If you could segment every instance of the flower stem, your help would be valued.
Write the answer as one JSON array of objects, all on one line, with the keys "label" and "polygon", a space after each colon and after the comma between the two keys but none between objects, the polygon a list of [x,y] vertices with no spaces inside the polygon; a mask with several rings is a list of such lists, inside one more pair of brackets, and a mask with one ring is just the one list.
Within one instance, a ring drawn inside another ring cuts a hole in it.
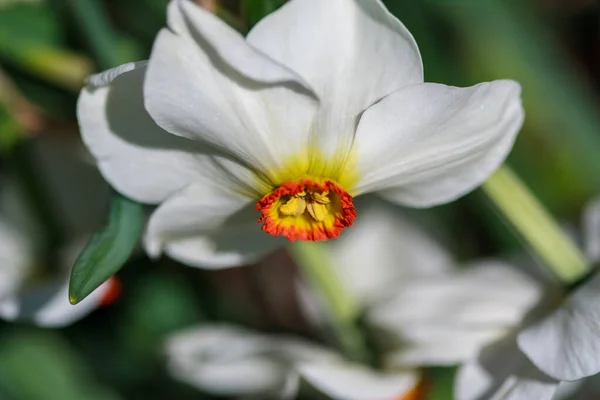
[{"label": "flower stem", "polygon": [[326,303],[326,310],[334,333],[345,355],[356,361],[367,361],[369,357],[365,344],[365,339],[361,331],[356,324],[359,313],[359,305],[344,288],[337,276],[330,263],[327,252],[322,244],[297,241],[289,247],[290,253],[311,286]]},{"label": "flower stem", "polygon": [[577,281],[589,272],[589,262],[578,247],[567,237],[560,227],[529,190],[507,166],[502,166],[497,171],[482,187],[486,194],[504,215],[508,219],[545,263],[563,282],[570,284]]}]

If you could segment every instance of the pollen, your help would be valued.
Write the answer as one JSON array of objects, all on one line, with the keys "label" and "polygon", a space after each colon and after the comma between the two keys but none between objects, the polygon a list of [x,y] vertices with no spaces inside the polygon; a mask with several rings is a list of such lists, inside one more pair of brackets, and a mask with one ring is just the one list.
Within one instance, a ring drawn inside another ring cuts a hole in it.
[{"label": "pollen", "polygon": [[284,236],[291,240],[317,241],[337,238],[343,229],[352,225],[356,215],[351,196],[338,184],[330,180],[318,181],[308,178],[304,178],[297,181],[287,181],[258,201],[256,207],[262,214],[258,222],[263,224],[262,230],[274,236]]}]

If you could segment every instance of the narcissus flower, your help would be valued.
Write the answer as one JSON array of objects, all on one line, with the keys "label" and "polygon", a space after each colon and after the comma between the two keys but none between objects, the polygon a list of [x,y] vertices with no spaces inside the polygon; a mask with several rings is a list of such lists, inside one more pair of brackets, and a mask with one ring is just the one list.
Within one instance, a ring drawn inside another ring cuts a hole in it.
[{"label": "narcissus flower", "polygon": [[512,146],[523,119],[519,84],[506,79],[462,88],[424,82],[420,53],[409,31],[377,0],[292,0],[258,23],[245,38],[214,16],[187,0],[173,0],[168,6],[167,27],[159,32],[148,62],[127,64],[90,78],[79,99],[78,114],[82,134],[106,179],[120,192],[140,202],[159,205],[148,223],[145,246],[152,256],[162,251],[189,264],[215,267],[239,264],[279,245],[270,235],[302,240],[324,240],[338,237],[357,218],[353,198],[373,191],[398,204],[423,208],[454,200],[481,184],[501,164]]},{"label": "narcissus flower", "polygon": [[[365,218],[358,221],[354,228],[338,240],[326,244],[330,264],[337,273],[337,277],[359,303],[364,313],[363,325],[371,330],[371,337],[377,348],[383,350],[380,358],[383,365],[391,369],[460,364],[472,358],[483,348],[518,327],[532,306],[539,300],[542,290],[538,284],[503,261],[490,259],[474,261],[459,268],[450,253],[433,238],[413,224],[390,205],[374,204],[365,209],[359,207]],[[301,304],[310,320],[322,325],[326,322],[316,297],[307,289],[300,286]]]},{"label": "narcissus flower", "polygon": [[[557,391],[562,387],[580,384],[584,378],[600,373],[600,330],[600,277],[595,270],[594,275],[570,293],[564,290],[557,289],[547,294],[527,321],[481,352],[459,370],[455,397],[459,400],[479,400],[491,398],[499,400],[545,400],[558,399]],[[586,207],[583,217],[583,240],[588,258],[595,266],[600,260],[600,200],[596,199]]]}]

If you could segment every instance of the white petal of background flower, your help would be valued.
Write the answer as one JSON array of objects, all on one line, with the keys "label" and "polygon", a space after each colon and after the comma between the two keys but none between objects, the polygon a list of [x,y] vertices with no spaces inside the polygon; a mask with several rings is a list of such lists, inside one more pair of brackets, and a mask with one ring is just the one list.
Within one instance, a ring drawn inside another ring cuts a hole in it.
[{"label": "white petal of background flower", "polygon": [[[155,124],[144,109],[142,88],[146,67],[145,63],[128,64],[105,72],[89,79],[89,83],[104,84],[104,86],[88,86],[82,91],[78,103],[78,117],[84,142],[98,161],[98,165],[104,176],[115,188],[130,197],[141,202],[158,203],[193,181],[202,181],[204,175],[218,168],[219,158],[211,156],[215,153],[195,142],[174,136],[164,131]],[[231,180],[224,179],[220,183],[224,185],[230,184]]]},{"label": "white petal of background flower", "polygon": [[483,261],[450,274],[426,277],[415,277],[399,283],[390,299],[384,299],[369,310],[367,317],[373,323],[401,328],[405,324],[425,323],[438,324],[445,322],[452,324],[459,323],[466,327],[504,327],[517,325],[528,310],[539,299],[541,290],[531,279],[499,261]]},{"label": "white petal of background flower", "polygon": [[34,256],[35,250],[29,241],[29,238],[7,221],[0,214],[0,301],[9,297],[16,291],[27,277],[34,262]]},{"label": "white petal of background flower", "polygon": [[[450,327],[446,324],[430,324],[426,325],[422,324],[416,326],[408,325],[400,332],[387,332],[392,338],[386,345],[391,349],[386,351],[384,357],[385,364],[391,367],[422,366],[450,366],[455,365],[471,358],[483,347],[497,339],[506,333],[506,329],[499,327]],[[385,343],[385,336],[382,337],[381,343]]]},{"label": "white petal of background flower", "polygon": [[326,154],[348,151],[352,143],[357,119],[362,111],[384,96],[406,85],[423,82],[422,64],[417,46],[410,32],[377,0],[296,0],[288,2],[278,10],[264,18],[252,29],[247,38],[249,42],[276,60],[286,65],[303,77],[316,92],[322,103],[313,130],[318,144],[324,149]]},{"label": "white petal of background flower", "polygon": [[29,321],[38,326],[57,328],[66,326],[86,316],[100,306],[103,297],[110,288],[110,283],[106,282],[85,299],[76,305],[69,304],[68,298],[69,276],[65,275],[60,279],[40,285],[29,285],[16,295],[0,302],[0,318],[11,321],[16,320]]},{"label": "white petal of background flower", "polygon": [[596,374],[600,371],[600,315],[600,275],[597,275],[573,292],[565,301],[560,308],[542,320],[524,329],[518,336],[518,344],[521,349],[540,370],[557,379],[570,381],[579,379]]},{"label": "white petal of background flower", "polygon": [[166,344],[169,371],[177,378],[203,389],[220,395],[266,395],[285,392],[289,397],[296,374],[295,362],[300,361],[337,360],[338,356],[319,347],[301,341],[278,337],[257,334],[250,331],[225,325],[206,325],[171,335]]},{"label": "white petal of background flower", "polygon": [[427,277],[415,277],[399,284],[393,295],[371,306],[365,314],[369,324],[379,330],[383,341],[388,341],[387,347],[395,349],[387,357],[389,363],[400,365],[408,363],[412,365],[441,363],[450,364],[462,361],[472,356],[483,346],[498,338],[519,324],[526,313],[540,297],[540,288],[524,275],[497,261],[487,261],[451,274]]},{"label": "white petal of background flower", "polygon": [[0,184],[0,301],[9,298],[16,293],[33,271],[36,260],[36,255],[43,247],[42,237],[39,232],[39,226],[28,211],[23,200],[22,186],[10,176],[2,176]]},{"label": "white petal of background flower", "polygon": [[543,374],[530,362],[518,348],[514,332],[482,349],[476,357],[462,365],[457,374],[455,386],[455,400],[486,400],[490,399],[499,400],[548,400],[552,399],[559,382]]},{"label": "white petal of background flower", "polygon": [[279,363],[269,357],[260,354],[266,345],[265,340],[257,335],[253,335],[243,330],[237,330],[226,327],[216,326],[208,326],[197,329],[192,329],[174,335],[169,338],[166,345],[166,354],[168,358],[168,370],[174,377],[207,391],[224,395],[240,395],[264,393],[275,391],[285,383],[289,371],[282,369]]},{"label": "white petal of background flower", "polygon": [[382,296],[391,290],[396,290],[396,286],[404,280],[417,276],[430,276],[450,271],[453,267],[452,257],[441,246],[401,215],[399,211],[388,205],[378,203],[362,208],[358,208],[359,217],[352,228],[344,232],[338,240],[326,242],[331,265],[352,295],[364,304]]},{"label": "white petal of background flower", "polygon": [[334,400],[364,400],[391,399],[410,392],[419,382],[419,376],[417,372],[409,370],[387,373],[379,373],[356,364],[346,363],[306,363],[299,366],[300,373],[309,383]]},{"label": "white petal of background flower", "polygon": [[586,255],[591,262],[594,263],[600,262],[600,198],[596,198],[587,203],[583,211],[582,221],[583,239],[584,242]]},{"label": "white petal of background flower", "polygon": [[[180,9],[186,13],[180,17],[188,21],[190,30],[171,31],[164,28],[158,35],[149,60],[147,77],[144,86],[145,104],[148,111],[158,125],[173,134],[210,143],[266,174],[276,167],[287,161],[290,156],[296,156],[307,148],[308,134],[317,105],[316,99],[291,72],[285,83],[266,84],[243,76],[238,68],[241,64],[229,65],[220,54],[238,54],[238,56],[227,56],[227,60],[254,51],[244,40],[230,40],[224,38],[239,35],[214,16],[206,13],[194,5],[190,4]],[[261,59],[261,64],[252,67],[253,71],[272,72],[265,65],[272,61],[255,53],[256,57],[244,58],[243,66]],[[218,54],[210,41],[224,30],[230,31],[218,42]],[[183,2],[172,2],[170,8],[178,7]],[[196,28],[202,21],[211,23]],[[204,34],[212,29],[218,29],[210,34]]]},{"label": "white petal of background flower", "polygon": [[524,115],[520,97],[520,87],[516,82],[503,80],[480,84],[467,88],[461,88],[429,83],[407,87],[392,94],[367,110],[360,119],[353,147],[358,161],[357,167],[361,177],[356,189],[357,193],[377,191],[387,189],[385,197],[397,203],[415,207],[426,207],[454,200],[480,185],[505,159],[523,122]]},{"label": "white petal of background flower", "polygon": [[533,399],[538,400],[549,400],[553,399],[558,385],[556,382],[546,382],[535,380],[520,379],[516,377],[510,377],[499,390],[490,400],[529,400]]}]

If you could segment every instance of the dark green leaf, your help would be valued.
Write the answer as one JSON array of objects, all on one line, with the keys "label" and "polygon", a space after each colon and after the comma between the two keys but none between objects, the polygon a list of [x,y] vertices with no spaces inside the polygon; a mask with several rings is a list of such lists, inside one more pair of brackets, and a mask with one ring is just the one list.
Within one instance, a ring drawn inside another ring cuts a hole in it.
[{"label": "dark green leaf", "polygon": [[73,304],[78,303],[119,270],[128,259],[136,246],[142,229],[143,213],[142,205],[116,193],[112,198],[108,223],[95,234],[75,262],[71,274],[69,292],[69,301]]},{"label": "dark green leaf", "polygon": [[285,2],[282,0],[244,0],[242,4],[243,9],[243,13],[248,24],[251,27],[263,18],[263,17],[279,8]]}]

